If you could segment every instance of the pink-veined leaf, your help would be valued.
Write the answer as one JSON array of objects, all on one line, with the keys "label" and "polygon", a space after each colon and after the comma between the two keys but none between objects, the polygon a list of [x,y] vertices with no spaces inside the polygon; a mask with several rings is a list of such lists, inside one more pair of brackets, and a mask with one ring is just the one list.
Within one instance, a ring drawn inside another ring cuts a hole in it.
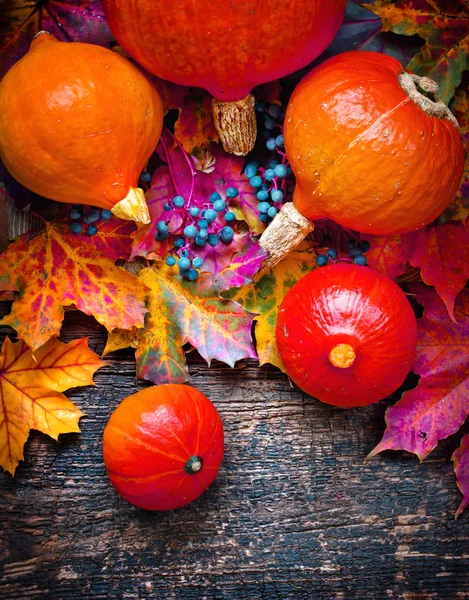
[{"label": "pink-veined leaf", "polygon": [[456,303],[455,315],[457,323],[451,320],[443,302],[435,291],[426,287],[422,284],[413,284],[409,286],[424,309],[424,315],[419,321],[419,335],[416,360],[413,370],[422,377],[418,386],[405,394],[403,398],[386,411],[387,428],[381,441],[371,452],[370,457],[389,449],[397,450],[402,449],[417,454],[422,461],[436,446],[438,441],[456,432],[464,422],[469,412],[469,290],[465,290],[459,294]]},{"label": "pink-veined leaf", "polygon": [[442,225],[432,224],[412,234],[413,246],[409,262],[415,267],[420,267],[422,280],[428,285],[434,286],[446,305],[450,317],[454,320],[454,302],[457,295],[464,287],[469,276],[469,233],[461,222],[448,222]]},{"label": "pink-veined leaf", "polygon": [[465,435],[462,439],[459,447],[453,454],[452,458],[457,479],[457,485],[463,495],[463,498],[456,512],[456,519],[469,504],[469,435]]},{"label": "pink-veined leaf", "polygon": [[371,246],[369,251],[366,254],[369,266],[392,279],[396,279],[400,275],[405,272],[407,263],[412,249],[412,237],[408,234],[397,234],[386,236],[375,236],[362,234],[361,239],[369,241]]}]

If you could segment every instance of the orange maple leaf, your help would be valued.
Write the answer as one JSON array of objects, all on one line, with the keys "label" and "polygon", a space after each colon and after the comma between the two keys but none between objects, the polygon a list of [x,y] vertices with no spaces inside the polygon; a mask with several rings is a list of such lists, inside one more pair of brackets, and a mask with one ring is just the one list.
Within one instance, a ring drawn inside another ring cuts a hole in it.
[{"label": "orange maple leaf", "polygon": [[58,336],[64,315],[64,306],[74,305],[85,314],[92,315],[111,332],[114,328],[129,329],[135,326],[143,326],[146,309],[145,304],[147,289],[136,277],[114,263],[115,259],[129,254],[131,241],[126,222],[100,224],[100,230],[96,236],[75,235],[63,224],[46,223],[46,229],[39,233],[29,233],[17,239],[0,257],[0,289],[17,291],[10,313],[0,323],[13,327],[32,349],[36,350],[52,337]]},{"label": "orange maple leaf", "polygon": [[13,342],[7,337],[4,341],[0,356],[0,466],[14,475],[18,462],[24,459],[23,447],[28,437],[30,429],[36,429],[57,440],[60,433],[79,432],[78,422],[83,413],[69,400],[61,392],[73,387],[94,385],[92,377],[95,371],[105,364],[97,355],[88,348],[87,338],[64,343],[52,338],[34,354],[23,341]]}]

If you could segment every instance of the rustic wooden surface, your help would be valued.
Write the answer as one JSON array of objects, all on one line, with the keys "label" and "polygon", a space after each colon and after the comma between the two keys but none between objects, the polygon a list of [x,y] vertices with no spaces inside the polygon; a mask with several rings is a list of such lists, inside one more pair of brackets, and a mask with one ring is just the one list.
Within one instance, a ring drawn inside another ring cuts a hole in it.
[{"label": "rustic wooden surface", "polygon": [[[216,483],[191,506],[169,513],[150,513],[121,502],[108,482],[101,456],[101,436],[109,415],[123,397],[138,390],[131,350],[109,356],[109,365],[95,375],[96,388],[78,389],[67,394],[88,416],[81,421],[82,433],[64,436],[59,444],[34,431],[26,447],[26,461],[20,465],[14,480],[7,473],[0,473],[0,598],[4,600],[24,598],[79,600],[83,599],[268,600],[346,600],[389,599],[416,600],[469,598],[469,512],[455,522],[454,513],[460,500],[449,458],[459,438],[448,439],[421,465],[414,456],[389,452],[365,463],[365,456],[379,440],[384,428],[384,411],[390,400],[365,409],[343,411],[319,403],[291,387],[285,376],[273,368],[258,368],[253,361],[243,363],[233,370],[217,364],[209,369],[194,352],[189,359],[192,382],[215,403],[225,424],[226,455]],[[105,340],[104,330],[92,319],[76,312],[67,314],[62,339],[88,335],[91,348],[101,353]],[[0,305],[0,315],[8,312],[7,302]],[[13,332],[3,327],[0,337]]]}]

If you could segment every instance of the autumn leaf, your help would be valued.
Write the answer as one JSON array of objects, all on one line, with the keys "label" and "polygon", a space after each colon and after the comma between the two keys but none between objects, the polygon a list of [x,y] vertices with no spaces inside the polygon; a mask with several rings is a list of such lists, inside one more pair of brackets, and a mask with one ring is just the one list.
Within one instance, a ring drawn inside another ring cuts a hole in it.
[{"label": "autumn leaf", "polygon": [[0,357],[0,466],[14,475],[18,462],[24,459],[23,448],[31,429],[36,429],[57,440],[60,433],[79,432],[78,422],[83,413],[68,399],[61,392],[74,387],[94,385],[92,377],[96,370],[104,365],[97,355],[88,348],[86,339],[75,340],[68,343],[63,343],[55,339],[50,340],[33,354],[23,341],[13,342],[7,337],[4,341]]},{"label": "autumn leaf", "polygon": [[459,447],[453,454],[452,458],[457,479],[457,485],[463,495],[463,499],[456,512],[456,519],[469,504],[469,435],[465,435],[462,439]]},{"label": "autumn leaf", "polygon": [[229,263],[224,269],[220,270],[218,275],[213,282],[213,288],[219,292],[227,290],[231,288],[238,288],[253,283],[253,278],[260,268],[264,259],[268,256],[268,253],[261,247],[257,241],[248,236],[244,236],[241,250],[233,255]]},{"label": "autumn leaf", "polygon": [[413,246],[412,237],[407,234],[397,234],[385,236],[378,236],[361,234],[361,239],[370,242],[370,249],[366,254],[368,265],[391,279],[395,279],[400,275],[405,272],[407,263]]},{"label": "autumn leaf", "polygon": [[405,66],[415,54],[420,50],[422,43],[413,39],[401,38],[388,33],[383,33],[383,26],[378,15],[372,15],[362,4],[361,0],[348,0],[344,22],[333,41],[321,56],[321,61],[332,56],[345,52],[358,50],[380,52],[393,56]]},{"label": "autumn leaf", "polygon": [[191,154],[198,149],[206,148],[210,142],[219,142],[219,137],[215,127],[212,115],[212,98],[206,91],[199,88],[189,88],[180,107],[180,112],[179,117],[175,124],[175,137],[182,145],[186,152]]},{"label": "autumn leaf", "polygon": [[402,399],[386,411],[387,428],[381,441],[371,452],[370,457],[388,449],[398,450],[402,449],[417,454],[422,461],[436,446],[438,441],[456,432],[464,422],[469,412],[469,290],[465,290],[459,294],[456,303],[455,315],[457,322],[450,320],[444,304],[436,292],[420,284],[413,284],[409,286],[424,309],[424,316],[419,321],[419,334],[416,361],[413,369],[421,378],[417,387],[404,395]]},{"label": "autumn leaf", "polygon": [[39,31],[46,30],[61,41],[77,41],[109,46],[112,38],[104,13],[101,0],[49,0],[45,2],[41,0],[8,0],[2,3],[0,26],[0,80],[12,65],[26,53],[33,38]]},{"label": "autumn leaf", "polygon": [[455,197],[451,203],[445,210],[441,218],[442,221],[453,220],[460,220],[464,221],[469,215],[469,92],[465,89],[459,88],[456,92],[451,108],[457,119],[459,124],[461,137],[466,154],[465,168],[460,187]]},{"label": "autumn leaf", "polygon": [[269,104],[274,104],[281,105],[281,84],[279,80],[274,80],[255,87],[252,92],[258,102],[265,102]]},{"label": "autumn leaf", "polygon": [[303,242],[297,249],[291,252],[279,263],[273,269],[261,276],[259,280],[253,284],[225,292],[223,296],[234,300],[250,311],[259,314],[255,318],[255,332],[257,352],[259,356],[260,364],[270,363],[285,372],[284,366],[277,349],[275,338],[275,330],[279,306],[289,289],[302,277],[315,268],[315,253],[309,246],[307,242]]},{"label": "autumn leaf", "polygon": [[422,280],[428,285],[434,286],[446,305],[450,317],[454,320],[454,302],[457,295],[464,287],[469,276],[469,233],[461,222],[448,222],[443,225],[432,224],[411,234],[413,247],[409,261],[414,267],[420,267]]},{"label": "autumn leaf", "polygon": [[71,233],[66,225],[47,223],[44,231],[26,234],[10,245],[0,258],[0,290],[12,290],[17,292],[11,311],[0,323],[15,328],[20,337],[35,351],[50,338],[59,334],[65,306],[74,305],[84,313],[92,315],[110,331],[117,327],[125,329],[144,324],[146,289],[144,285],[124,269],[113,264],[116,259],[128,256],[131,242],[129,234],[134,228],[133,223],[113,220],[101,224],[96,236],[76,235]]},{"label": "autumn leaf", "polygon": [[140,281],[150,289],[148,304],[149,313],[146,318],[145,329],[134,332],[134,336],[123,336],[120,331],[109,336],[105,354],[127,346],[136,347],[137,369],[137,376],[159,384],[169,382],[184,382],[189,378],[182,345],[190,343],[210,365],[211,359],[217,359],[233,367],[236,362],[244,358],[257,358],[251,339],[251,327],[253,315],[235,302],[219,297],[212,287],[212,279],[210,274],[201,274],[197,282],[189,282],[183,279],[170,268],[163,264],[159,268],[155,266],[143,269],[138,276]]},{"label": "autumn leaf", "polygon": [[383,30],[407,36],[418,35],[426,41],[419,53],[409,62],[408,69],[414,73],[434,79],[439,85],[441,99],[447,103],[451,100],[457,87],[461,81],[463,71],[469,69],[469,0],[382,0],[378,0],[376,3],[362,5],[381,18]]}]

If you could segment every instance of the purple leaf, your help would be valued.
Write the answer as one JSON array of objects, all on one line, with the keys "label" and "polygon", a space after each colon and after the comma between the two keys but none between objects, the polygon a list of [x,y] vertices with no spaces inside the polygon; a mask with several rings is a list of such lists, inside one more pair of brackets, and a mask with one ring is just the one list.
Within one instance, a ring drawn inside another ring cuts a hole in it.
[{"label": "purple leaf", "polygon": [[[241,172],[243,160],[226,154],[219,146],[215,147],[213,153],[216,160],[215,169],[209,173],[198,171],[194,168],[191,157],[178,146],[173,146],[174,141],[169,132],[165,132],[158,147],[157,153],[167,164],[156,169],[152,181],[152,185],[146,196],[152,223],[140,228],[133,236],[133,247],[132,258],[138,256],[151,257],[158,253],[162,258],[168,250],[168,243],[156,242],[157,222],[161,219],[167,220],[169,214],[173,214],[169,226],[170,232],[177,235],[182,233],[185,226],[189,223],[186,208],[173,213],[165,213],[163,206],[177,195],[184,197],[187,206],[197,206],[202,210],[209,207],[209,197],[214,192],[219,192],[222,198],[226,199],[228,207],[238,212],[247,213],[252,222],[260,223],[257,208],[258,201],[248,180]],[[194,254],[203,258],[205,262],[203,270],[216,275],[229,265],[232,255],[242,249],[243,237],[238,233],[230,244],[219,244],[214,248],[208,245],[200,249],[195,249]],[[230,186],[239,189],[239,196],[234,199],[226,198],[226,191]],[[215,222],[208,230],[210,234],[216,225],[219,229],[226,224],[221,212]]]},{"label": "purple leaf", "polygon": [[250,236],[246,236],[243,241],[243,246],[242,250],[233,256],[230,265],[221,272],[214,283],[214,288],[220,292],[232,288],[236,288],[253,283],[253,277],[259,270],[263,261],[269,254],[254,240]]},{"label": "purple leaf", "polygon": [[469,504],[469,435],[465,435],[462,439],[459,447],[453,454],[452,458],[457,479],[457,485],[463,495],[463,499],[460,504],[456,512],[456,519]]},{"label": "purple leaf", "polygon": [[0,37],[2,44],[0,51],[0,80],[14,63],[18,61],[28,50],[33,37],[41,30],[45,30],[52,34],[61,41],[77,41],[91,43],[109,47],[112,36],[105,17],[103,8],[100,0],[71,0],[65,1],[57,0],[24,2],[24,0],[10,0],[2,3],[2,19],[0,23]]},{"label": "purple leaf", "polygon": [[417,454],[422,461],[436,446],[438,441],[456,432],[464,422],[469,412],[469,290],[465,289],[459,295],[456,301],[455,314],[457,322],[451,320],[443,302],[436,292],[421,284],[414,284],[409,287],[425,310],[423,318],[419,320],[419,336],[416,361],[413,370],[422,377],[418,387],[410,391],[396,404],[386,411],[387,428],[381,441],[370,454],[371,457],[386,449],[402,449]]}]

